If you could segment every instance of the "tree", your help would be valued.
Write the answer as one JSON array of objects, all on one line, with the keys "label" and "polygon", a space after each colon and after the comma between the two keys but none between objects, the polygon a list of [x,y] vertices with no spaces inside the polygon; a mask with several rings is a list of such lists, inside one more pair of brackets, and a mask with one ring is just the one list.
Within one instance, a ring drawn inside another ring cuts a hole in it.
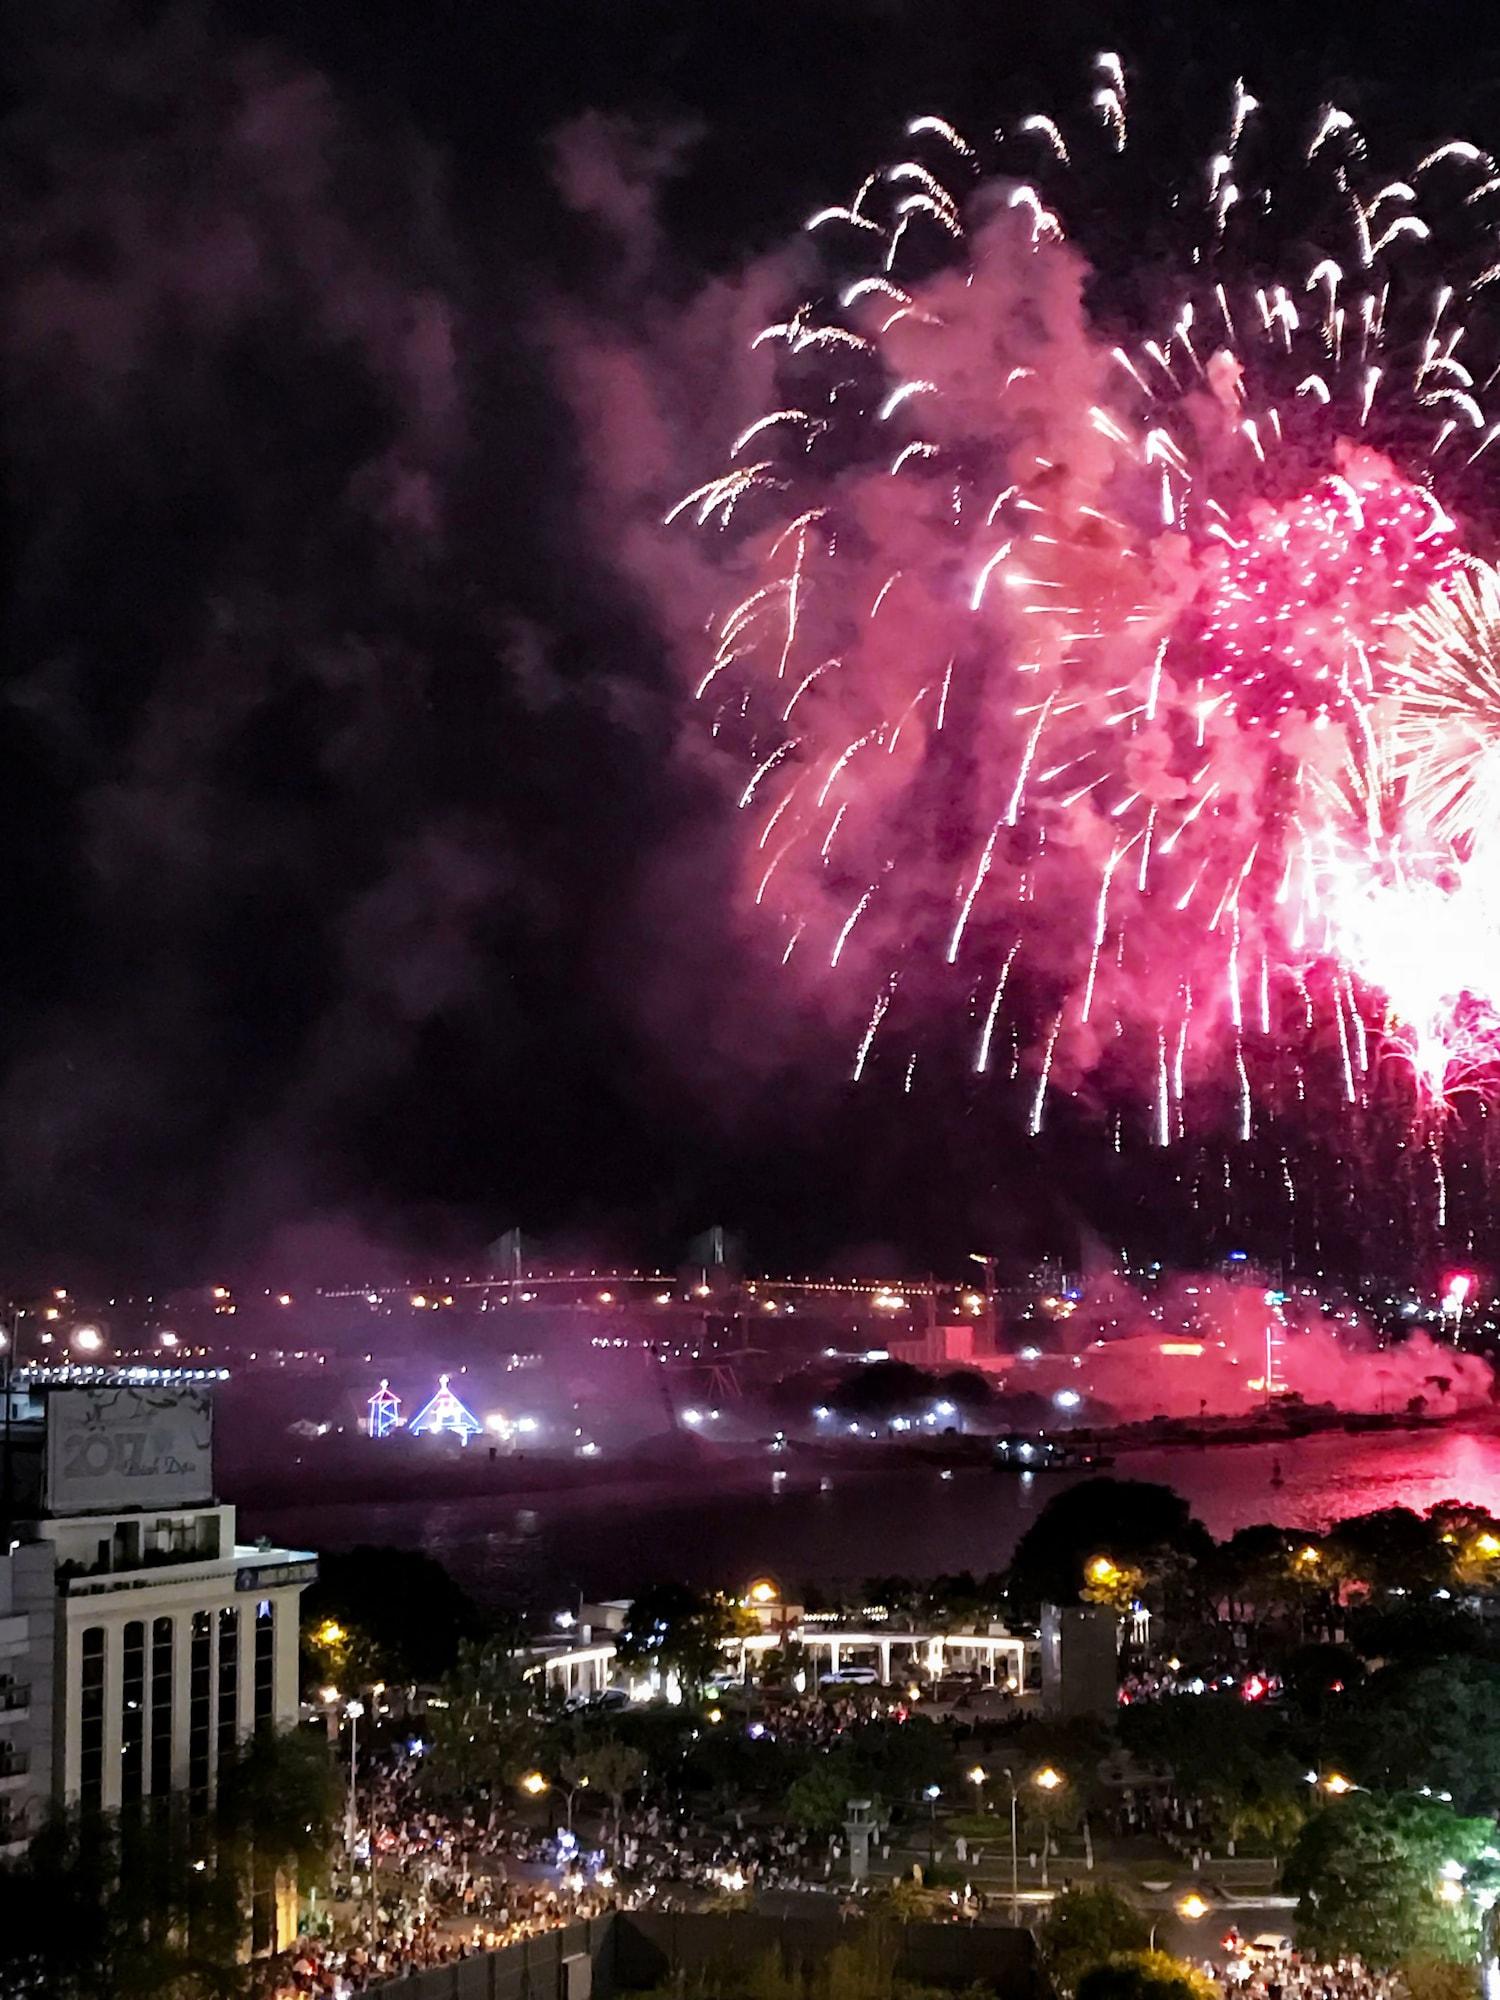
[{"label": "tree", "polygon": [[1398,1505],[1345,1519],[1335,1524],[1325,1539],[1325,1547],[1342,1558],[1348,1569],[1350,1581],[1376,1597],[1430,1590],[1447,1577],[1452,1565],[1434,1522]]},{"label": "tree", "polygon": [[742,1629],[743,1619],[737,1606],[721,1595],[706,1595],[677,1582],[652,1586],[630,1605],[616,1640],[616,1660],[624,1668],[638,1672],[656,1671],[664,1678],[674,1674],[685,1691],[696,1691],[722,1661],[722,1642]]},{"label": "tree", "polygon": [[986,1412],[994,1406],[995,1398],[993,1386],[979,1370],[959,1368],[939,1375],[932,1384],[932,1392],[941,1400],[952,1402],[961,1410],[967,1412]]},{"label": "tree", "polygon": [[1083,1973],[1076,1988],[1077,2000],[1217,2000],[1217,1989],[1212,1981],[1192,1966],[1163,1952],[1149,1950],[1117,1953]]},{"label": "tree", "polygon": [[477,1635],[481,1623],[475,1606],[442,1564],[418,1551],[364,1545],[320,1557],[318,1578],[305,1594],[302,1605],[304,1662],[310,1686],[333,1684],[349,1692],[381,1679],[389,1683],[436,1680],[455,1666],[460,1640]]},{"label": "tree", "polygon": [[1224,1600],[1232,1623],[1250,1624],[1288,1607],[1293,1597],[1288,1560],[1298,1541],[1287,1529],[1273,1524],[1256,1524],[1236,1531],[1216,1549],[1209,1565],[1215,1591]]},{"label": "tree", "polygon": [[970,1570],[954,1574],[943,1574],[931,1580],[924,1588],[922,1596],[922,1615],[945,1625],[963,1625],[977,1620],[1002,1617],[1007,1607],[1006,1583],[1003,1574],[993,1573],[977,1578]]},{"label": "tree", "polygon": [[1083,1974],[1093,1966],[1117,1954],[1142,1952],[1149,1946],[1150,1928],[1137,1909],[1118,1891],[1106,1885],[1065,1889],[1055,1900],[1036,1935],[1046,1969],[1055,1986],[1066,1993],[1074,1992]]},{"label": "tree", "polygon": [[1351,1607],[1343,1619],[1348,1643],[1365,1659],[1381,1659],[1389,1664],[1486,1654],[1490,1643],[1483,1618],[1458,1604],[1420,1599]]},{"label": "tree", "polygon": [[274,1942],[277,1883],[289,1876],[303,1892],[324,1880],[341,1798],[341,1787],[326,1734],[318,1731],[261,1729],[220,1759],[215,1802],[216,1865],[237,1871],[243,1906],[250,1910],[252,1941],[258,1950]]},{"label": "tree", "polygon": [[1231,1615],[1240,1624],[1290,1619],[1301,1629],[1329,1630],[1351,1574],[1347,1551],[1307,1533],[1296,1533],[1271,1524],[1259,1524],[1236,1532],[1215,1554],[1208,1567],[1215,1590],[1228,1601]]},{"label": "tree", "polygon": [[1066,1785],[1049,1789],[1026,1783],[1024,1796],[1041,1808],[1040,1817],[1053,1826],[1067,1822],[1096,1802],[1101,1790],[1100,1764],[1113,1746],[1113,1733],[1094,1717],[1059,1718],[1043,1716],[1029,1719],[1010,1733],[1005,1758],[1023,1782],[1040,1769],[1053,1766],[1066,1780]]},{"label": "tree", "polygon": [[498,1643],[461,1642],[456,1667],[441,1681],[438,1694],[427,1710],[431,1740],[422,1770],[428,1788],[451,1795],[475,1791],[491,1794],[514,1781],[534,1759],[538,1736],[529,1691],[507,1649]]},{"label": "tree", "polygon": [[1121,1712],[1118,1728],[1121,1741],[1137,1757],[1170,1771],[1181,1789],[1207,1804],[1218,1832],[1232,1842],[1258,1834],[1275,1853],[1286,1850],[1305,1817],[1307,1788],[1303,1774],[1309,1753],[1300,1747],[1289,1716],[1263,1704],[1248,1704],[1231,1694],[1179,1698],[1131,1706]]},{"label": "tree", "polygon": [[1355,1953],[1377,1968],[1388,1968],[1416,1958],[1473,1959],[1478,1939],[1473,1898],[1444,1889],[1453,1868],[1482,1871],[1495,1828],[1490,1818],[1465,1818],[1438,1802],[1355,1794],[1317,1812],[1307,1821],[1286,1863],[1284,1886],[1298,1897],[1298,1938],[1304,1949],[1325,1960]]},{"label": "tree", "polygon": [[1485,1509],[1473,1504],[1447,1499],[1428,1510],[1427,1516],[1448,1563],[1448,1581],[1460,1591],[1490,1593],[1500,1587],[1500,1522]]},{"label": "tree", "polygon": [[839,1764],[832,1760],[821,1758],[815,1760],[793,1783],[787,1795],[786,1808],[789,1820],[811,1832],[831,1833],[844,1823],[851,1791],[847,1778]]},{"label": "tree", "polygon": [[1206,1529],[1192,1515],[1187,1502],[1169,1488],[1148,1482],[1103,1478],[1083,1482],[1052,1497],[1022,1538],[1011,1562],[1009,1583],[1012,1605],[1025,1615],[1034,1616],[1042,1603],[1077,1604],[1086,1581],[1086,1564],[1102,1555],[1118,1565],[1131,1565],[1152,1570],[1175,1558],[1189,1566],[1207,1561],[1214,1548]]},{"label": "tree", "polygon": [[784,1637],[781,1644],[761,1655],[760,1679],[763,1686],[785,1688],[793,1685],[798,1674],[802,1673],[804,1687],[812,1685],[815,1678],[815,1657],[810,1648],[799,1641]]},{"label": "tree", "polygon": [[601,1740],[590,1747],[575,1761],[580,1780],[610,1801],[614,1820],[614,1838],[617,1844],[625,1796],[640,1783],[646,1769],[646,1759],[640,1751],[612,1737]]},{"label": "tree", "polygon": [[1082,1602],[1111,1609],[1122,1615],[1129,1613],[1144,1596],[1148,1581],[1147,1571],[1137,1564],[1117,1560],[1101,1552],[1089,1558],[1084,1563],[1083,1582],[1079,1594]]},{"label": "tree", "polygon": [[1285,1692],[1300,1712],[1315,1724],[1326,1719],[1361,1686],[1366,1677],[1366,1669],[1360,1656],[1348,1646],[1324,1642],[1302,1646],[1293,1651],[1282,1665],[1282,1679]]},{"label": "tree", "polygon": [[215,1805],[216,1830],[221,1849],[250,1851],[277,1870],[294,1870],[304,1885],[321,1878],[340,1808],[342,1789],[326,1734],[320,1729],[275,1731],[263,1728],[220,1758]]},{"label": "tree", "polygon": [[861,1367],[846,1375],[831,1398],[839,1411],[884,1420],[900,1415],[913,1416],[931,1402],[935,1392],[935,1384],[931,1376],[911,1364],[888,1360]]},{"label": "tree", "polygon": [[1481,1988],[1478,1964],[1425,1957],[1407,1960],[1401,1967],[1402,1983],[1410,2000],[1479,2000]]},{"label": "tree", "polygon": [[952,1742],[947,1730],[929,1718],[915,1714],[903,1722],[878,1718],[843,1732],[836,1761],[847,1778],[851,1793],[897,1800],[914,1798],[930,1784],[946,1782],[951,1776],[953,1760]]},{"label": "tree", "polygon": [[1449,1793],[1458,1812],[1493,1810],[1500,1793],[1500,1665],[1481,1658],[1465,1657],[1396,1664],[1373,1674],[1341,1713],[1330,1743],[1351,1777],[1372,1787]]},{"label": "tree", "polygon": [[0,1990],[11,2000],[204,2000],[239,2000],[250,1992],[252,1968],[242,1955],[245,1930],[242,1886],[233,1866],[218,1866],[203,1829],[172,1799],[155,1809],[122,1817],[64,1811],[40,1829],[22,1860],[0,1869]]}]

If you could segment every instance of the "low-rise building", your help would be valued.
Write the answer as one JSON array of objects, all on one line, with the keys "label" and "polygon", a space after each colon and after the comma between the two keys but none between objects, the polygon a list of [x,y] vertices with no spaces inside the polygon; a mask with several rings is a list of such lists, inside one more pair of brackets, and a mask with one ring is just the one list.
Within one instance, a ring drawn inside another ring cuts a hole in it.
[{"label": "low-rise building", "polygon": [[7,1528],[0,1550],[0,1837],[14,1852],[51,1802],[110,1811],[168,1792],[184,1793],[199,1807],[211,1799],[221,1758],[259,1726],[291,1727],[297,1716],[299,1597],[317,1573],[312,1553],[238,1542],[234,1507],[216,1500],[212,1485],[212,1404],[207,1389],[127,1378],[78,1386],[37,1385],[13,1398],[0,1440]]}]

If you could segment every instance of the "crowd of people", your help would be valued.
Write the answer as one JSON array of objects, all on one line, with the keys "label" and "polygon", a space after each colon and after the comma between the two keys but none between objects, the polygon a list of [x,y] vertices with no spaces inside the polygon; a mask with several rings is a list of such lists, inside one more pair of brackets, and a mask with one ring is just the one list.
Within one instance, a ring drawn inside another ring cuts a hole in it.
[{"label": "crowd of people", "polygon": [[[682,1908],[735,1900],[762,1890],[847,1894],[843,1841],[784,1826],[746,1826],[742,1814],[729,1814],[719,1826],[691,1820],[650,1800],[620,1814],[604,1847],[597,1824],[555,1826],[504,1812],[444,1811],[422,1795],[416,1757],[407,1752],[378,1767],[362,1805],[360,1837],[315,1930],[301,1936],[281,1967],[278,2000],[345,2000],[367,1988],[477,1951],[494,1949],[617,1908]],[[789,1713],[782,1724],[808,1744],[830,1743],[857,1713],[856,1704],[839,1702]]]},{"label": "crowd of people", "polygon": [[1226,1984],[1245,2000],[1391,2000],[1396,1986],[1391,1976],[1372,1970],[1357,1958],[1341,1958],[1331,1964],[1290,1952],[1270,1954],[1240,1951],[1231,1954],[1221,1974]]},{"label": "crowd of people", "polygon": [[[757,1821],[731,1809],[714,1820],[692,1817],[651,1796],[613,1815],[553,1810],[544,1816],[504,1808],[444,1810],[423,1793],[417,1745],[378,1763],[362,1801],[360,1834],[321,1916],[279,1966],[278,2000],[343,2000],[390,1981],[619,1909],[735,1907],[763,1894],[827,1896],[852,1915],[864,1894],[885,1889],[890,1871],[879,1865],[871,1881],[851,1893],[843,1837]],[[1242,2000],[1392,2000],[1388,1983],[1354,1960],[1331,1966],[1232,1949],[1219,1978]],[[1164,1786],[1122,1787],[1104,1818],[1112,1832],[1191,1849],[1201,1836],[1188,1806]],[[827,1747],[865,1712],[856,1698],[786,1706],[773,1719],[777,1734],[804,1747]],[[935,1826],[927,1858],[975,1875],[983,1850],[962,1836],[940,1846]],[[976,1882],[966,1881],[947,1897],[953,1919],[978,1922],[993,1901]],[[875,1829],[872,1860],[890,1862],[889,1829]]]}]

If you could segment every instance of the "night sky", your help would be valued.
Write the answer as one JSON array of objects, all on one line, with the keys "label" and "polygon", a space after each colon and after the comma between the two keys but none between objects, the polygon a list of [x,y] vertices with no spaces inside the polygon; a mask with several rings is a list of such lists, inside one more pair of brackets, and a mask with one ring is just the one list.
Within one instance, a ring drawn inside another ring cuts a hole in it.
[{"label": "night sky", "polygon": [[582,497],[589,446],[554,375],[554,328],[629,309],[616,250],[558,186],[561,135],[628,119],[641,176],[611,192],[656,217],[652,286],[683,295],[787,236],[811,207],[844,195],[920,110],[985,125],[1001,102],[1075,94],[1095,48],[1117,47],[1191,123],[1241,67],[1260,95],[1338,97],[1378,136],[1500,138],[1500,21],[1492,7],[836,4],[331,4],[134,8],[93,3],[19,15],[6,121],[6,911],[0,1044],[0,1274],[29,1279],[358,1274],[364,1258],[470,1252],[517,1223],[549,1243],[668,1261],[708,1223],[730,1224],[763,1267],[891,1255],[951,1267],[967,1248],[1074,1253],[1096,1231],[1191,1256],[1225,1248],[1255,1212],[1206,1215],[1172,1174],[1150,1183],[1079,1128],[1028,1150],[1003,1112],[954,1078],[907,1115],[847,1088],[847,1049],[818,1021],[778,1012],[721,918],[732,868],[723,798],[682,744],[682,695],[645,608],[599,550]]}]

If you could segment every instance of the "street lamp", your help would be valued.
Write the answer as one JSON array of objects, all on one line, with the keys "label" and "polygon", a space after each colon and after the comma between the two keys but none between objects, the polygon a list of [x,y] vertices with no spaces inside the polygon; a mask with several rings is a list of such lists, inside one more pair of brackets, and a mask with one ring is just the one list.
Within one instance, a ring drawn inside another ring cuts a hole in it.
[{"label": "street lamp", "polygon": [[936,1866],[935,1829],[937,1802],[941,1795],[942,1787],[936,1784],[931,1784],[924,1788],[923,1795],[929,1803],[930,1821],[929,1848],[929,1866]]},{"label": "street lamp", "polygon": [[70,1336],[72,1345],[81,1353],[90,1354],[96,1353],[103,1347],[104,1338],[99,1328],[93,1325],[82,1325],[75,1328]]},{"label": "street lamp", "polygon": [[548,1788],[547,1780],[539,1771],[533,1770],[522,1777],[519,1782],[520,1788],[532,1797],[540,1797]]},{"label": "street lamp", "polygon": [[588,1788],[590,1781],[588,1775],[581,1775],[571,1787],[558,1787],[566,1792],[566,1827],[571,1834],[573,1827],[574,1801],[578,1790]]},{"label": "street lamp", "polygon": [[[1174,1906],[1177,1916],[1185,1922],[1195,1924],[1210,1912],[1211,1904],[1194,1889],[1178,1899]],[[1156,1948],[1157,1930],[1162,1919],[1158,1917],[1150,1925],[1148,1948],[1153,1952]]]},{"label": "street lamp", "polygon": [[[1049,1764],[1033,1774],[1031,1782],[1046,1795],[1051,1796],[1067,1783],[1066,1777]],[[1050,1839],[1049,1830],[1044,1820],[1042,1835],[1042,1852],[1041,1883],[1044,1888],[1048,1886],[1048,1854]]]},{"label": "street lamp", "polygon": [[1012,1927],[1019,1922],[1018,1846],[1018,1791],[1014,1773],[1008,1766],[1004,1774],[1009,1790],[1010,1804],[1011,1916]]},{"label": "street lamp", "polygon": [[1308,1771],[1305,1775],[1306,1782],[1334,1797],[1341,1797],[1351,1792],[1366,1789],[1336,1770],[1321,1776],[1317,1771]]},{"label": "street lamp", "polygon": [[350,1725],[350,1754],[345,1826],[346,1852],[352,1873],[357,1820],[356,1790],[357,1780],[357,1722],[365,1712],[363,1701],[353,1697],[345,1705],[345,1713]]}]

